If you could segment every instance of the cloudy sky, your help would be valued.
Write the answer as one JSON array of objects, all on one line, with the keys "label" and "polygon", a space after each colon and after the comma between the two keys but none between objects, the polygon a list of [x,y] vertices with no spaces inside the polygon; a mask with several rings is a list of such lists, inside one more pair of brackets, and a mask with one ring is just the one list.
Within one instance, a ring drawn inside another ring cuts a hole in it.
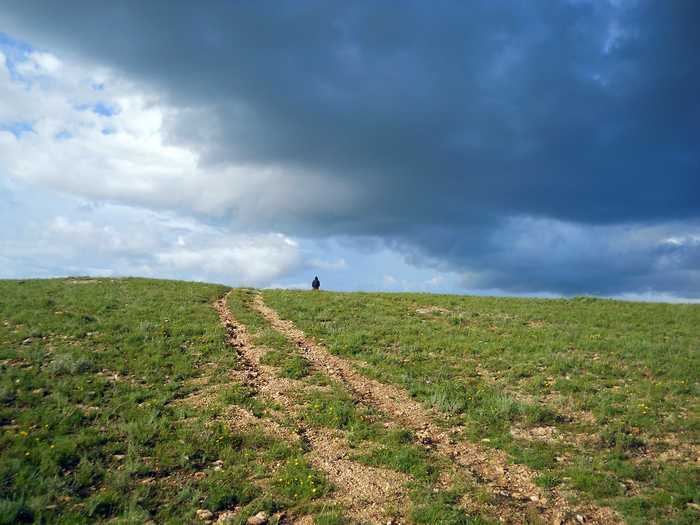
[{"label": "cloudy sky", "polygon": [[325,289],[399,290],[551,296],[581,294],[661,300],[700,300],[700,1],[597,0],[424,2],[270,1],[112,1],[2,0],[0,18],[0,278],[72,275],[142,275],[263,286],[306,286],[317,273]]}]

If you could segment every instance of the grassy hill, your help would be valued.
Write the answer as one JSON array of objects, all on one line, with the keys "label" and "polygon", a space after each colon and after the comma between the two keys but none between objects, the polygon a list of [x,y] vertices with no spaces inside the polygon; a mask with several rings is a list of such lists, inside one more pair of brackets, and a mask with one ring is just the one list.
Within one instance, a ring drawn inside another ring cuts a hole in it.
[{"label": "grassy hill", "polygon": [[700,306],[624,302],[586,298],[551,300],[442,296],[419,294],[356,294],[265,291],[265,301],[335,353],[354,360],[367,375],[402,387],[426,404],[435,407],[448,418],[463,423],[469,438],[506,450],[513,461],[521,462],[541,473],[537,482],[546,487],[562,484],[576,491],[576,497],[613,505],[632,523],[658,522],[697,523],[700,492]]},{"label": "grassy hill", "polygon": [[700,306],[647,304],[588,299],[540,300],[397,294],[356,294],[235,290],[214,306],[229,290],[223,286],[139,279],[55,279],[0,282],[0,523],[148,523],[242,523],[262,510],[270,522],[334,524],[393,519],[410,523],[491,523],[500,518],[522,523],[576,522],[578,509],[581,519],[600,520],[599,508],[611,506],[629,523],[696,523],[700,517],[699,440]]}]

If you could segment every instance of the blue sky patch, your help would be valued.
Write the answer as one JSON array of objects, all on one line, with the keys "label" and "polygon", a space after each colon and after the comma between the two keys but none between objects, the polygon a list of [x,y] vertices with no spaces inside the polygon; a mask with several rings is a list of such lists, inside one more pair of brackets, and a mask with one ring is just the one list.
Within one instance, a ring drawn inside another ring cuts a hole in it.
[{"label": "blue sky patch", "polygon": [[9,48],[26,53],[24,54],[31,52],[34,48],[28,44],[20,40],[11,37],[5,33],[0,32],[0,49],[4,52]]},{"label": "blue sky patch", "polygon": [[5,55],[6,61],[6,67],[13,81],[24,83],[28,87],[29,83],[17,70],[17,64],[25,61],[30,53],[36,49],[24,42],[12,38],[4,33],[0,32],[0,51]]},{"label": "blue sky patch", "polygon": [[115,106],[111,106],[103,102],[99,102],[92,107],[92,111],[97,114],[102,116],[111,117],[119,113],[119,109]]},{"label": "blue sky patch", "polygon": [[0,123],[0,131],[7,131],[13,134],[17,139],[21,138],[23,134],[28,133],[34,132],[32,124],[27,122],[12,122],[8,123]]}]

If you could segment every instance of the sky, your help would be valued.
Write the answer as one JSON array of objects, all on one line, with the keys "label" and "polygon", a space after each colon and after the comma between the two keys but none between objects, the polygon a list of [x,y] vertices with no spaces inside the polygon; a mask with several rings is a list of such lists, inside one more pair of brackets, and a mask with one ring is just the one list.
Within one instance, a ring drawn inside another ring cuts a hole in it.
[{"label": "sky", "polygon": [[700,301],[700,7],[699,1],[586,0],[387,2],[365,1],[95,1],[2,0],[0,10],[0,279],[73,275],[163,277],[262,287],[307,287],[317,274],[324,289],[542,296],[594,295],[639,300]]}]

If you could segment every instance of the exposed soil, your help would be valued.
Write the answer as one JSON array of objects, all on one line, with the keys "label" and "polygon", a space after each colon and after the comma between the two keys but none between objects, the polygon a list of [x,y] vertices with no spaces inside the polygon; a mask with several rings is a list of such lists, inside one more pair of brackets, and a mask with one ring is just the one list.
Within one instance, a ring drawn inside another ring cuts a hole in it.
[{"label": "exposed soil", "polygon": [[596,507],[592,505],[571,506],[562,492],[557,490],[545,491],[533,483],[537,474],[524,465],[510,464],[505,453],[473,443],[459,439],[460,427],[445,429],[438,426],[435,422],[439,415],[411,398],[404,390],[368,378],[357,371],[351,362],[329,353],[326,349],[309,338],[290,321],[280,319],[277,313],[264,303],[261,296],[257,294],[252,306],[269,321],[273,327],[296,344],[313,365],[344,385],[358,402],[373,406],[404,427],[413,431],[422,443],[467,469],[473,477],[489,490],[499,503],[496,510],[499,520],[506,523],[530,523],[534,520],[549,524],[588,523],[605,524],[624,523],[612,509]]},{"label": "exposed soil", "polygon": [[423,315],[428,315],[437,313],[444,314],[449,314],[450,310],[446,308],[437,306],[431,306],[427,306],[421,307],[416,308],[416,313]]},{"label": "exposed soil", "polygon": [[[326,500],[330,505],[340,505],[351,519],[366,523],[386,523],[391,519],[395,523],[404,523],[404,513],[409,506],[408,491],[405,486],[409,479],[406,475],[387,469],[369,466],[350,459],[351,451],[341,432],[308,428],[298,425],[295,429],[296,439],[302,439],[309,450],[308,457],[313,466],[324,472],[336,489]],[[216,302],[216,308],[227,331],[227,341],[237,352],[244,369],[243,376],[246,384],[283,407],[287,415],[296,415],[301,405],[294,399],[307,388],[315,388],[300,381],[278,377],[273,368],[261,364],[260,360],[267,350],[253,345],[245,327],[234,319],[228,308],[225,297]],[[267,418],[257,418],[265,425],[270,425],[280,433],[280,428],[274,420]],[[294,519],[294,523],[312,522],[309,517],[299,516]],[[252,414],[247,414],[246,419],[251,422]]]}]

